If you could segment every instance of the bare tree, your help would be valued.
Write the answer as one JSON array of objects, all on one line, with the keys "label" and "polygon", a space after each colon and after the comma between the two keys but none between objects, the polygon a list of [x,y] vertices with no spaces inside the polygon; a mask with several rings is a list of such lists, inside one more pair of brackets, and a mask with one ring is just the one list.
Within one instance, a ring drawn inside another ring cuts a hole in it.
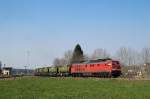
[{"label": "bare tree", "polygon": [[61,65],[60,59],[59,58],[55,58],[53,62],[53,65],[58,67],[59,66]]},{"label": "bare tree", "polygon": [[119,61],[120,59],[120,61],[123,65],[127,65],[128,66],[140,64],[140,61],[139,56],[140,56],[138,52],[135,50],[130,48],[122,47],[117,51],[116,56],[116,57]]},{"label": "bare tree", "polygon": [[141,56],[139,52],[137,50],[129,48],[129,50],[127,51],[129,51],[130,65],[137,65],[141,64],[141,57],[139,56]]},{"label": "bare tree", "polygon": [[67,50],[69,51],[66,51],[64,55],[64,59],[66,62],[66,64],[70,64],[71,62],[72,57],[73,53],[71,50]]},{"label": "bare tree", "polygon": [[89,60],[90,59],[88,55],[89,54],[84,54],[84,60]]},{"label": "bare tree", "polygon": [[100,49],[96,49],[93,53],[91,57],[91,59],[98,59],[103,58],[107,58],[111,55],[110,54],[109,55],[105,49],[98,48]]},{"label": "bare tree", "polygon": [[128,57],[128,49],[124,47],[122,47],[117,51],[116,56],[116,57],[119,61],[120,59],[120,62],[124,65],[129,65],[127,63],[128,59],[127,61]]},{"label": "bare tree", "polygon": [[66,62],[65,58],[61,58],[59,61],[60,65],[58,66],[66,66],[67,64],[67,60]]},{"label": "bare tree", "polygon": [[72,52],[73,51],[69,50],[68,51],[67,50],[62,58],[58,58],[54,59],[53,65],[56,66],[64,66],[70,64],[72,56]]},{"label": "bare tree", "polygon": [[141,53],[142,57],[143,64],[144,63],[150,63],[150,48],[146,47],[144,48],[143,48]]},{"label": "bare tree", "polygon": [[53,65],[57,67],[62,66],[68,65],[67,64],[67,62],[65,58],[56,58],[53,63]]}]

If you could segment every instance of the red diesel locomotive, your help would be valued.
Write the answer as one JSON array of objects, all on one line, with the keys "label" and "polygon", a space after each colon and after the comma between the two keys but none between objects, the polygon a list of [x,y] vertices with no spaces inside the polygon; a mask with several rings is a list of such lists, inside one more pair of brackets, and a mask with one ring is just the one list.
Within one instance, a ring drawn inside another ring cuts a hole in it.
[{"label": "red diesel locomotive", "polygon": [[91,60],[84,62],[80,63],[76,63],[72,64],[71,69],[70,71],[72,76],[75,77],[83,76],[86,77],[117,77],[121,75],[121,67],[119,61],[117,61],[110,59],[100,59],[96,60]]}]

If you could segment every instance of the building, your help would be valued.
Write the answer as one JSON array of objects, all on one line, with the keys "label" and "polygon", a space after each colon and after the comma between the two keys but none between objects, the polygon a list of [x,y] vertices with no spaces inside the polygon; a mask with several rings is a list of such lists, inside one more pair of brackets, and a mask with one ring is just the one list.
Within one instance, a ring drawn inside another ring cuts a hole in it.
[{"label": "building", "polygon": [[3,75],[10,76],[12,73],[12,67],[3,67],[2,72]]}]

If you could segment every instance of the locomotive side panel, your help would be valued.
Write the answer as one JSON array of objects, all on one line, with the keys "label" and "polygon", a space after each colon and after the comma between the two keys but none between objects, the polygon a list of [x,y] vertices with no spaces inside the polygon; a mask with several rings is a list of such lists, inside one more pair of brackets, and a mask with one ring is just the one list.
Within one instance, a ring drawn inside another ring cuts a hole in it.
[{"label": "locomotive side panel", "polygon": [[99,75],[100,77],[100,74],[106,74],[110,75],[112,68],[110,64],[109,66],[110,62],[111,61],[106,61],[108,62],[99,62],[95,63],[81,64],[73,64],[71,69],[71,73],[74,74],[79,74],[84,76],[85,75],[86,75],[89,76],[87,75],[92,76],[98,76]]},{"label": "locomotive side panel", "polygon": [[85,63],[77,64],[73,64],[71,70],[71,74],[76,75],[85,76],[83,75],[90,76],[103,76],[103,75],[107,76],[105,75],[110,76],[117,77],[121,75],[121,70],[120,63],[117,61],[109,60],[105,60],[107,61],[93,63],[83,64]]}]

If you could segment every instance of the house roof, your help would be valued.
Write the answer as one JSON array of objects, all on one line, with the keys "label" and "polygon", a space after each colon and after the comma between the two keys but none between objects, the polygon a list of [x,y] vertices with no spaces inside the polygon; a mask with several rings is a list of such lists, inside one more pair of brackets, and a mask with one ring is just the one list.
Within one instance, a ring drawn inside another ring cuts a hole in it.
[{"label": "house roof", "polygon": [[12,67],[3,67],[3,69],[12,69]]}]

